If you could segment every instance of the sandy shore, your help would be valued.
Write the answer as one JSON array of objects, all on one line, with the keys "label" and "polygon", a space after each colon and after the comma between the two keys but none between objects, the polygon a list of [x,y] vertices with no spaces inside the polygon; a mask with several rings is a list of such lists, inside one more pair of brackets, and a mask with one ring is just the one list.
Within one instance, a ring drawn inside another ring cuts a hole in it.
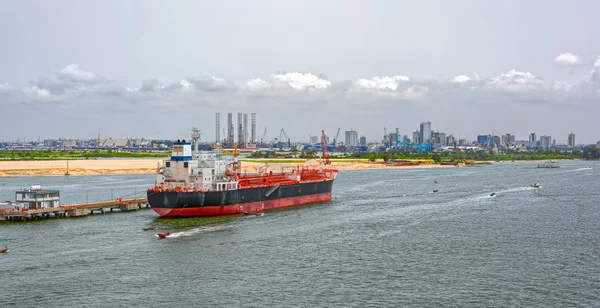
[{"label": "sandy shore", "polygon": [[[72,175],[92,175],[115,174],[132,174],[155,173],[157,169],[158,164],[163,162],[161,159],[109,159],[105,160],[69,160],[69,173]],[[55,161],[0,161],[0,177],[17,176],[64,175],[67,170],[67,160],[57,160]],[[386,166],[382,164],[357,161],[333,161],[331,167],[340,170],[386,169],[395,168],[428,168],[451,167],[453,166],[426,165],[402,166]],[[269,170],[276,172],[280,170],[284,166],[316,166],[320,163],[315,160],[310,160],[303,163],[276,163],[268,162]],[[256,161],[242,161],[242,171],[251,172],[255,172],[257,168],[264,165],[264,162]]]}]

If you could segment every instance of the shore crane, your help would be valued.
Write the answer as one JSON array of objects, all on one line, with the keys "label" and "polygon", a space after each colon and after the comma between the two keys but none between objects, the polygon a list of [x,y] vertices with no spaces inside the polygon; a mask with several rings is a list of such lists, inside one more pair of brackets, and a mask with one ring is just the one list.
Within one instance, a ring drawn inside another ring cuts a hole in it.
[{"label": "shore crane", "polygon": [[[280,147],[283,146],[282,140],[287,141],[287,147],[291,147],[291,142],[286,133],[284,129],[282,128],[280,132],[279,138],[280,146]],[[283,139],[284,138],[286,139]]]},{"label": "shore crane", "polygon": [[263,134],[260,140],[260,144],[263,145],[266,140],[267,128],[266,126],[263,133]]},{"label": "shore crane", "polygon": [[335,150],[336,145],[338,137],[339,137],[340,129],[339,127],[337,130],[337,132],[334,138],[333,139],[332,145],[332,149]]}]

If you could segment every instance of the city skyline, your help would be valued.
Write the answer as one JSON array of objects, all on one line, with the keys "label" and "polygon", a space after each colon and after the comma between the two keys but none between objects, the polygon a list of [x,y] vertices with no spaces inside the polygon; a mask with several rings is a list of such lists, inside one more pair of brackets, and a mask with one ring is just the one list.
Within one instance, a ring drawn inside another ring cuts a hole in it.
[{"label": "city skyline", "polygon": [[[0,33],[7,47],[0,52],[0,103],[4,115],[0,124],[0,140],[24,138],[93,138],[99,131],[103,136],[175,139],[188,137],[191,125],[201,129],[206,140],[214,139],[215,113],[222,113],[220,129],[227,131],[225,113],[257,113],[256,139],[260,138],[266,125],[270,139],[283,128],[292,140],[305,140],[324,129],[328,135],[351,128],[373,141],[396,129],[410,137],[421,122],[431,121],[433,130],[472,140],[481,134],[508,132],[525,141],[531,132],[552,137],[562,144],[571,132],[577,134],[577,143],[592,144],[600,140],[595,117],[600,109],[600,44],[595,38],[600,21],[594,17],[600,3],[586,1],[571,3],[532,1],[505,1],[497,3],[430,1],[426,3],[402,3],[394,1],[347,5],[339,1],[291,3],[261,2],[229,4],[213,3],[206,7],[199,1],[180,1],[185,5],[169,7],[171,14],[164,16],[164,3],[157,1],[132,2],[106,1],[101,7],[90,3],[4,2],[0,15]],[[237,21],[233,26],[223,16]]]}]

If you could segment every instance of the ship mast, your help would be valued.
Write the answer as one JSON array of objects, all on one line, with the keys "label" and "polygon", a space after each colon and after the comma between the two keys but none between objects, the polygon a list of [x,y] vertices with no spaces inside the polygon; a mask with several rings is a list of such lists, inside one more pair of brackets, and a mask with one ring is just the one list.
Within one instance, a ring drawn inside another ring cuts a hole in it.
[{"label": "ship mast", "polygon": [[195,127],[193,127],[192,130],[192,139],[194,143],[194,153],[197,153],[198,151],[199,141],[201,138],[201,133],[199,129]]}]

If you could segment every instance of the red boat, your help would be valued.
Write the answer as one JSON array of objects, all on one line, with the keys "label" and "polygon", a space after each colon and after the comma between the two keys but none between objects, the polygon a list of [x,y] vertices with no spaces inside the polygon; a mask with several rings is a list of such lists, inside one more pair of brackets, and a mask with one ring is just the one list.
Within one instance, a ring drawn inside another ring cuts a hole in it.
[{"label": "red boat", "polygon": [[166,233],[159,233],[157,234],[159,238],[160,239],[165,238],[171,234],[168,232]]},{"label": "red boat", "polygon": [[5,248],[0,248],[0,253],[5,253],[9,251],[9,250],[5,244]]}]

